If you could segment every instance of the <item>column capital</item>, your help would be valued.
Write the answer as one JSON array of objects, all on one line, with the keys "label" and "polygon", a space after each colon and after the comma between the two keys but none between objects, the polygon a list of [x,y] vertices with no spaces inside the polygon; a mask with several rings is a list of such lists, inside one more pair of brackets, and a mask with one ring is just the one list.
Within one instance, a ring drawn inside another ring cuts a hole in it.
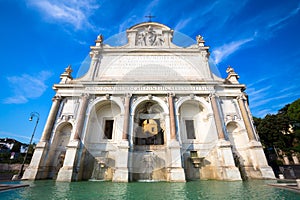
[{"label": "column capital", "polygon": [[247,98],[244,92],[242,93],[241,94],[237,96],[237,100],[241,100],[246,101],[247,99]]},{"label": "column capital", "polygon": [[84,98],[88,99],[90,96],[90,94],[88,93],[83,93],[82,92],[81,97]]},{"label": "column capital", "polygon": [[61,101],[62,99],[63,98],[59,95],[55,95],[52,99],[53,103],[55,101]]},{"label": "column capital", "polygon": [[175,93],[171,92],[166,95],[169,97],[175,97]]},{"label": "column capital", "polygon": [[209,97],[209,99],[220,97],[215,93],[217,92],[211,92],[208,97]]}]

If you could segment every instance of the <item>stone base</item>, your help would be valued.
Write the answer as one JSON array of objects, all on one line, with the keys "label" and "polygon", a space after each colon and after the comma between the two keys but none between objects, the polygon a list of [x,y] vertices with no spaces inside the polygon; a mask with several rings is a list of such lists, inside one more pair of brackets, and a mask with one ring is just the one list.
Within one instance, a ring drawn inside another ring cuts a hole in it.
[{"label": "stone base", "polygon": [[260,167],[260,171],[262,175],[262,178],[265,179],[276,179],[273,171],[271,167],[267,166],[265,167]]},{"label": "stone base", "polygon": [[275,176],[273,171],[271,167],[268,166],[267,160],[264,153],[261,143],[257,141],[250,141],[249,144],[249,151],[251,158],[251,163],[253,164],[252,171],[256,172],[254,173],[250,173],[251,175],[253,174],[253,176],[248,177],[250,178],[263,179],[275,179]]},{"label": "stone base", "polygon": [[223,174],[223,178],[224,178],[223,180],[231,181],[235,181],[242,180],[241,177],[240,172],[237,167],[233,166],[235,167],[224,167],[222,168]]},{"label": "stone base", "polygon": [[123,168],[119,169],[116,169],[113,175],[112,182],[128,182],[129,173],[128,172],[128,168]]},{"label": "stone base", "polygon": [[217,146],[217,152],[218,157],[220,156],[219,160],[221,161],[219,166],[222,173],[220,173],[220,179],[225,180],[232,180],[230,181],[242,180],[240,173],[240,172],[237,167],[236,167],[234,162],[233,155],[230,142],[225,140],[219,140]]},{"label": "stone base", "polygon": [[40,166],[44,164],[43,163],[46,157],[46,151],[48,144],[47,142],[39,142],[36,146],[30,165],[26,169],[22,177],[22,180],[30,180],[43,179],[47,178],[48,172],[48,168],[46,167]]},{"label": "stone base", "polygon": [[267,166],[263,167],[260,167],[256,169],[255,169],[252,167],[243,167],[244,171],[245,170],[247,178],[252,179],[276,179],[273,171],[271,167]]},{"label": "stone base", "polygon": [[80,141],[78,140],[73,140],[75,141],[70,141],[67,147],[66,155],[65,158],[63,166],[59,171],[56,181],[65,181],[69,182],[77,179],[76,176],[79,173],[75,170],[73,170],[77,167],[73,165],[76,165],[77,152],[80,144]]},{"label": "stone base", "polygon": [[172,168],[167,171],[169,171],[168,176],[168,181],[173,182],[186,182],[184,170],[183,168]]},{"label": "stone base", "polygon": [[61,168],[58,174],[56,181],[69,182],[73,181],[72,180],[73,174],[73,167],[69,168],[68,167],[64,167],[62,168]]}]

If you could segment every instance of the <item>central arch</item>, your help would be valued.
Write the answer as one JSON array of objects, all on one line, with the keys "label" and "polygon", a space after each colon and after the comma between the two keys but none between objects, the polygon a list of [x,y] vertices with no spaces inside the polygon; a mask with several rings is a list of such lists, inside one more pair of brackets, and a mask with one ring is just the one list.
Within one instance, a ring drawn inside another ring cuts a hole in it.
[{"label": "central arch", "polygon": [[169,121],[168,116],[168,108],[165,103],[161,98],[152,96],[152,98],[146,97],[142,97],[138,99],[134,103],[132,107],[131,116],[132,127],[131,136],[132,142],[130,158],[130,173],[129,177],[130,181],[141,181],[145,180],[150,181],[167,180],[166,159],[167,156],[165,148],[166,148],[167,138],[169,132],[168,125]]},{"label": "central arch", "polygon": [[147,100],[140,103],[136,108],[134,116],[134,137],[133,139],[134,145],[163,145],[165,142],[165,135],[164,137],[165,131],[165,121],[162,107],[155,101],[151,100]]}]

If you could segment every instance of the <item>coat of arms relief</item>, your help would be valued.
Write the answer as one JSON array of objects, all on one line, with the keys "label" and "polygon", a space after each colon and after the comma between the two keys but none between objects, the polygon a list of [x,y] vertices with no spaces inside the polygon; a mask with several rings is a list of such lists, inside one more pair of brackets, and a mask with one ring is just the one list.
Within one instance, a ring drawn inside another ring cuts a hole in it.
[{"label": "coat of arms relief", "polygon": [[137,32],[135,44],[137,45],[135,46],[163,46],[165,42],[162,34],[162,30],[158,29],[154,29],[153,27],[149,26],[144,29],[145,30],[140,30]]}]

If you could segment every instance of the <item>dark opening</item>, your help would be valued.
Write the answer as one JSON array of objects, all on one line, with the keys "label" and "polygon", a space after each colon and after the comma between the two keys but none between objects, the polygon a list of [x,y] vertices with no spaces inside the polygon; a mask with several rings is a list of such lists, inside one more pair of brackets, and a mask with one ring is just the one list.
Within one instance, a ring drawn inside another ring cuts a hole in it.
[{"label": "dark opening", "polygon": [[105,123],[104,136],[105,139],[112,139],[113,126],[114,120],[105,120]]},{"label": "dark opening", "polygon": [[189,139],[196,139],[195,135],[194,122],[193,120],[185,120],[186,127],[187,137]]}]

